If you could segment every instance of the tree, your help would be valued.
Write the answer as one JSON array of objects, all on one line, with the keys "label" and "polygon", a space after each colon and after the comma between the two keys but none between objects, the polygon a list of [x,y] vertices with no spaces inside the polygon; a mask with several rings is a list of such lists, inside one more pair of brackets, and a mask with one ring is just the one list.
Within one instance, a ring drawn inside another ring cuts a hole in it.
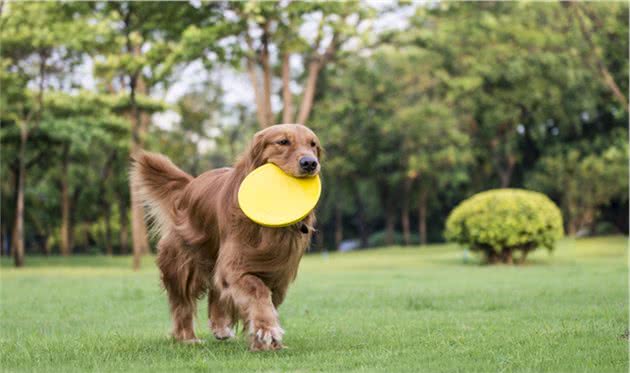
[{"label": "tree", "polygon": [[[272,99],[275,93],[274,80],[281,80],[282,123],[306,123],[312,110],[319,76],[323,68],[337,55],[344,44],[359,34],[365,20],[371,13],[370,9],[355,2],[337,3],[332,2],[324,3],[291,2],[280,3],[246,1],[225,3],[224,14],[228,15],[219,22],[200,29],[192,28],[187,31],[184,40],[192,51],[214,62],[214,59],[224,59],[237,66],[244,66],[251,81],[256,104],[259,127],[263,128],[276,122],[276,118],[273,112]],[[298,85],[294,70],[291,64],[300,59],[303,65],[301,69],[303,82],[299,110],[295,109],[292,87]],[[206,47],[216,43],[230,46],[225,50],[219,51]],[[315,32],[302,33],[300,29],[311,27]]]},{"label": "tree", "polygon": [[[581,56],[585,64],[595,70],[602,83],[608,88],[623,110],[628,111],[628,100],[623,92],[627,92],[628,70],[628,61],[625,54],[621,55],[617,52],[622,50],[614,47],[622,39],[628,46],[628,35],[627,30],[628,4],[608,4],[604,7],[594,4],[584,4],[577,2],[567,2],[562,4],[569,9],[569,22],[576,23],[585,43],[585,47],[581,49]],[[611,71],[610,65],[617,71]],[[613,15],[605,17],[607,13]]]},{"label": "tree", "polygon": [[[95,62],[95,72],[109,92],[123,92],[128,95],[126,113],[131,123],[131,143],[130,152],[133,154],[143,148],[145,136],[150,122],[150,115],[153,111],[162,109],[142,98],[150,95],[154,89],[167,84],[176,68],[187,61],[184,57],[178,43],[183,33],[189,26],[206,20],[205,8],[199,9],[188,3],[149,3],[117,2],[115,3],[96,3],[93,8],[98,12],[99,24],[103,26],[99,38],[101,42],[99,47],[92,51]],[[149,250],[149,246],[143,208],[137,201],[130,184],[132,235],[134,257],[133,268],[138,269],[140,265],[140,256]]]},{"label": "tree", "polygon": [[[415,199],[418,209],[418,230],[422,244],[427,242],[426,222],[428,201],[437,197],[437,190],[466,181],[465,163],[470,159],[467,135],[460,126],[452,103],[446,93],[448,77],[441,68],[441,56],[415,47],[398,50],[387,46],[374,51],[369,62],[361,62],[338,71],[332,70],[327,77],[327,98],[319,103],[323,111],[333,114],[329,116],[315,115],[313,123],[317,129],[322,121],[324,126],[331,126],[331,136],[324,138],[327,149],[326,169],[337,175],[333,193],[337,196],[349,188],[355,190],[354,194],[358,199],[357,187],[351,187],[363,178],[373,180],[385,219],[385,243],[394,243],[396,212],[400,208],[404,243],[411,244],[410,206]],[[336,241],[340,241],[342,205],[338,202],[335,206]],[[345,186],[342,180],[347,178],[354,179]],[[394,75],[398,79],[388,79]]]},{"label": "tree", "polygon": [[456,96],[458,110],[467,115],[467,123],[470,128],[478,165],[476,184],[483,184],[483,180],[491,176],[483,165],[492,165],[491,171],[498,179],[497,186],[506,187],[514,183],[514,172],[524,163],[522,148],[528,145],[540,150],[556,130],[570,131],[573,124],[570,117],[580,112],[593,110],[593,100],[583,92],[596,90],[588,70],[575,56],[575,44],[579,45],[577,35],[566,30],[566,24],[557,21],[567,18],[566,10],[558,4],[497,3],[476,4],[443,4],[433,9],[420,8],[413,22],[423,29],[409,37],[414,44],[436,52],[445,58],[445,69],[451,77],[450,94]]},{"label": "tree", "polygon": [[[122,135],[127,134],[128,123],[123,119],[115,115],[112,110],[118,100],[116,97],[96,95],[81,91],[78,95],[70,95],[57,93],[46,98],[46,108],[42,122],[42,130],[48,133],[50,138],[60,143],[60,166],[59,182],[61,194],[61,229],[60,250],[62,255],[70,255],[72,247],[73,227],[77,212],[86,213],[89,208],[78,208],[79,199],[85,191],[85,184],[90,175],[94,175],[99,186],[95,195],[99,199],[88,205],[99,206],[97,210],[109,215],[109,204],[105,201],[106,190],[114,159],[117,155],[117,143]],[[83,175],[71,177],[71,166],[74,161],[90,162],[96,160],[100,164],[94,168],[89,167],[81,168]],[[97,156],[99,150],[103,150],[107,155],[102,158]],[[100,172],[93,172],[99,168]]]},{"label": "tree", "polygon": [[[90,26],[74,21],[73,16],[78,9],[69,4],[39,3],[10,3],[0,16],[2,45],[3,51],[1,59],[2,71],[0,77],[4,90],[2,97],[3,121],[11,123],[18,127],[20,136],[18,155],[15,222],[13,228],[13,253],[16,267],[24,265],[24,237],[25,191],[27,167],[27,152],[29,136],[40,126],[44,104],[44,92],[52,83],[54,77],[61,78],[79,59],[77,51],[85,41],[82,36],[90,33]],[[36,89],[32,91],[28,85],[36,85]]]},{"label": "tree", "polygon": [[[181,163],[178,164],[193,175],[199,174],[201,157],[201,147],[204,142],[208,142],[210,137],[209,132],[220,131],[220,119],[223,114],[222,89],[219,85],[209,83],[182,96],[178,101],[176,105],[179,119],[173,132],[177,133],[177,136],[184,135],[185,142],[183,148],[178,153],[187,155],[183,157],[178,156],[174,159],[181,159]],[[186,152],[186,148],[190,148],[189,144],[192,144],[192,154]]]},{"label": "tree", "polygon": [[[401,133],[393,130],[387,124],[392,121],[395,109],[390,104],[389,97],[395,94],[397,87],[393,79],[387,79],[386,66],[382,57],[367,61],[348,61],[341,67],[337,67],[326,72],[326,90],[318,103],[320,109],[312,120],[311,125],[316,131],[320,130],[320,137],[326,149],[326,162],[324,180],[331,180],[335,185],[335,196],[348,195],[355,199],[357,225],[361,236],[362,245],[367,245],[367,206],[375,202],[379,204],[384,217],[387,244],[393,243],[396,220],[396,212],[399,206],[400,182],[404,173],[404,165],[400,156],[400,145],[403,139]],[[344,217],[340,210],[334,213],[337,230],[342,224],[339,220]],[[364,188],[370,188],[374,197],[365,198]],[[335,204],[335,208],[342,208],[342,205]],[[333,236],[341,236],[338,232]]]},{"label": "tree", "polygon": [[402,134],[403,138],[399,154],[406,169],[403,181],[401,219],[404,241],[408,246],[411,242],[409,207],[412,199],[411,194],[414,190],[417,196],[418,222],[418,236],[421,244],[427,244],[427,218],[429,201],[436,199],[438,191],[467,181],[467,171],[465,166],[471,161],[471,153],[469,149],[469,137],[462,125],[462,119],[454,109],[455,103],[448,92],[450,76],[446,73],[442,57],[430,51],[412,47],[401,50],[388,49],[384,63],[390,69],[384,76],[396,76],[396,94],[390,96],[386,103],[396,109],[391,122],[384,125]]},{"label": "tree", "polygon": [[565,226],[569,235],[574,235],[581,230],[587,228],[592,228],[598,216],[598,207],[606,204],[617,198],[623,201],[628,201],[628,155],[627,130],[620,129],[607,136],[599,136],[593,139],[571,144],[559,144],[541,158],[532,172],[527,184],[530,188],[542,191],[559,200],[565,219]]},{"label": "tree", "polygon": [[[628,5],[620,3],[450,3],[374,6],[359,3],[251,2],[109,3],[3,3],[1,38],[0,161],[0,242],[12,241],[19,263],[25,253],[128,253],[129,233],[134,233],[136,266],[147,244],[142,211],[132,204],[127,175],[129,154],[142,147],[164,153],[192,174],[231,164],[258,128],[270,123],[305,121],[318,133],[326,150],[323,160],[324,195],[319,206],[316,248],[356,241],[360,246],[413,243],[440,240],[445,216],[458,202],[477,192],[502,185],[531,188],[546,192],[561,206],[569,232],[597,231],[610,221],[627,233],[628,199],[624,182],[627,145],[618,142],[627,139]],[[232,86],[212,80],[228,71],[250,79],[256,104],[231,104]],[[376,11],[394,11],[405,27],[395,28],[391,21],[374,17]],[[172,106],[161,101],[175,84],[186,89]],[[178,113],[177,120],[162,126],[153,114],[169,110]],[[182,72],[197,79],[191,86]]]}]

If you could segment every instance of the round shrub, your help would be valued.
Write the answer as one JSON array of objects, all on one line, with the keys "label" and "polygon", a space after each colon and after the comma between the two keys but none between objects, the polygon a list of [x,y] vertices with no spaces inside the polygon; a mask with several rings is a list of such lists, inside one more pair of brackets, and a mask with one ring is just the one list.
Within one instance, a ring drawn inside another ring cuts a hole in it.
[{"label": "round shrub", "polygon": [[495,189],[476,194],[460,203],[450,214],[446,222],[445,236],[447,240],[467,246],[473,251],[481,251],[485,256],[489,263],[503,262],[512,264],[514,252],[519,252],[520,256],[519,261],[523,262],[529,252],[539,247],[543,247],[552,250],[555,241],[563,236],[563,225],[561,211],[546,195],[536,192],[518,189]]}]

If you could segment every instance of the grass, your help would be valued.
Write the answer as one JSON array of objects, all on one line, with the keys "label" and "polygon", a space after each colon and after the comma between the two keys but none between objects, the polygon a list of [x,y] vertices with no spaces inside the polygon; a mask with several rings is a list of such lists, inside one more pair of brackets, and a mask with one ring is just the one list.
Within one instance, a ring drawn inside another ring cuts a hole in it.
[{"label": "grass", "polygon": [[3,371],[108,371],[255,371],[284,372],[288,371],[487,372],[628,372],[628,281],[626,237],[608,237],[563,241],[551,256],[544,251],[533,254],[528,265],[517,267],[492,267],[462,262],[462,251],[451,245],[435,245],[419,248],[390,248],[345,254],[309,255],[303,260],[300,274],[280,312],[288,348],[280,352],[249,353],[243,336],[228,342],[214,341],[206,326],[206,304],[200,301],[198,332],[207,342],[202,345],[180,345],[166,337],[170,326],[165,298],[158,285],[158,273],[149,257],[139,273],[130,272],[130,258],[81,257],[77,258],[27,258],[27,267],[16,271],[4,257],[1,270],[0,365]]}]

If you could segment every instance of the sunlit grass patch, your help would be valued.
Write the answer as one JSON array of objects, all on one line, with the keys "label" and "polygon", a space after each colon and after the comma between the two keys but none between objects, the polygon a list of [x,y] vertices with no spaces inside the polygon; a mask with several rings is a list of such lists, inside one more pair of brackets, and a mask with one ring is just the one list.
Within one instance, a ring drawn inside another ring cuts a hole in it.
[{"label": "sunlit grass patch", "polygon": [[627,249],[625,236],[561,241],[554,252],[537,251],[526,266],[481,266],[472,256],[464,265],[462,248],[454,245],[433,245],[409,248],[387,248],[340,254],[312,254],[305,257],[299,276],[280,311],[288,349],[274,353],[249,353],[243,334],[233,341],[219,342],[212,338],[206,326],[207,306],[201,300],[196,329],[207,342],[200,347],[178,344],[169,339],[168,307],[152,257],[146,257],[141,272],[130,271],[131,258],[78,257],[72,258],[27,258],[27,267],[16,271],[4,257],[0,277],[0,364],[4,371],[290,371],[464,371],[609,372],[627,371],[628,328]]}]

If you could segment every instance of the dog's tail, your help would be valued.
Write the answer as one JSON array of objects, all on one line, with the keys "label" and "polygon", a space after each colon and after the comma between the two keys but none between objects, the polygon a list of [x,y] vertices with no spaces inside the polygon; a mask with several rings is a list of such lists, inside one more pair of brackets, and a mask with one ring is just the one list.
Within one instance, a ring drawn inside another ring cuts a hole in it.
[{"label": "dog's tail", "polygon": [[172,225],[175,218],[176,203],[186,186],[192,181],[193,177],[178,168],[166,157],[160,154],[138,151],[132,157],[132,163],[130,171],[130,177],[134,198],[133,203],[141,203],[145,208],[146,213],[152,220],[152,234],[165,234],[165,228]]}]

